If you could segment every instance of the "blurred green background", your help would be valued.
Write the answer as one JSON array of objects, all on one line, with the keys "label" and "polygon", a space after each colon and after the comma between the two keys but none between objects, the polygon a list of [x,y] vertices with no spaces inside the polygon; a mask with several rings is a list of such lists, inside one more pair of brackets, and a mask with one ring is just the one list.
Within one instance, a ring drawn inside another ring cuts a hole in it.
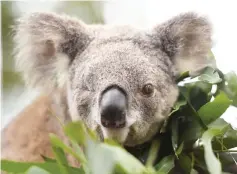
[{"label": "blurred green background", "polygon": [[103,1],[56,1],[58,2],[52,1],[47,2],[41,1],[42,2],[18,1],[2,1],[1,4],[2,26],[2,60],[3,64],[2,73],[2,105],[1,128],[2,128],[19,112],[37,95],[37,91],[28,91],[24,88],[24,84],[21,78],[19,73],[14,70],[13,46],[12,39],[12,28],[15,19],[25,13],[33,11],[52,11],[62,13],[64,13],[75,16],[79,18],[88,24],[93,23],[104,23],[103,10]]}]

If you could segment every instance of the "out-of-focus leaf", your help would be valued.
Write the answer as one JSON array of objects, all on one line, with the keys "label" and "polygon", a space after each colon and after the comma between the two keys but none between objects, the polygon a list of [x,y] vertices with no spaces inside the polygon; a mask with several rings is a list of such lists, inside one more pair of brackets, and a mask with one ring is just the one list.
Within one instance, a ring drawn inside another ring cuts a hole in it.
[{"label": "out-of-focus leaf", "polygon": [[36,166],[33,166],[29,168],[25,173],[26,174],[51,174],[49,172],[43,169]]},{"label": "out-of-focus leaf", "polygon": [[209,102],[203,106],[198,110],[198,113],[203,122],[207,125],[214,121],[218,118],[224,113],[231,103],[231,102],[227,96],[226,96],[224,92],[220,92],[220,94],[211,102]]},{"label": "out-of-focus leaf", "polygon": [[161,173],[166,174],[167,174],[173,169],[175,165],[174,166],[174,161],[175,157],[171,155],[164,157],[155,167],[155,168],[157,172],[157,174]]},{"label": "out-of-focus leaf", "polygon": [[115,146],[121,147],[121,145],[117,142],[111,139],[104,139],[104,143]]},{"label": "out-of-focus leaf", "polygon": [[219,75],[217,71],[214,69],[210,67],[206,67],[208,68],[205,68],[201,75],[200,75],[198,79],[202,81],[208,82],[208,83],[212,84],[216,84],[221,82],[222,80]]},{"label": "out-of-focus leaf", "polygon": [[223,133],[227,127],[229,125],[224,124],[224,125],[215,126],[215,128],[211,128],[204,132],[203,136],[202,134],[202,139],[204,150],[204,155],[208,170],[211,174],[221,174],[222,171],[220,162],[219,161],[214,154],[212,149],[212,145],[211,142],[213,137],[219,135]]},{"label": "out-of-focus leaf", "polygon": [[113,154],[108,153],[107,154],[105,149],[101,148],[99,144],[94,142],[94,141],[89,140],[88,145],[87,144],[85,151],[86,149],[86,154],[88,162],[88,167],[90,168],[91,172],[91,174],[102,173],[107,174],[111,174],[114,168],[115,164],[114,160],[113,159]]},{"label": "out-of-focus leaf", "polygon": [[196,170],[192,169],[190,173],[191,174],[199,174]]},{"label": "out-of-focus leaf", "polygon": [[42,155],[41,156],[44,160],[46,162],[56,162],[56,160]]},{"label": "out-of-focus leaf", "polygon": [[[71,140],[72,149],[74,150],[75,154],[86,161],[86,158],[82,149],[82,147],[80,147],[78,143],[75,142],[77,141]],[[89,173],[89,168],[88,170],[87,162],[82,162],[80,163],[82,167],[82,169],[86,172],[84,173]]]},{"label": "out-of-focus leaf", "polygon": [[70,139],[74,140],[81,145],[85,145],[86,135],[87,132],[86,131],[85,125],[81,122],[77,121],[79,122],[71,122],[67,124],[64,128],[64,130],[66,134]]},{"label": "out-of-focus leaf", "polygon": [[62,174],[69,174],[69,171],[68,171],[66,166],[68,166],[68,164],[64,151],[62,149],[55,146],[54,145],[55,144],[51,144],[53,145],[52,149],[53,149],[54,155],[58,163],[60,170]]},{"label": "out-of-focus leaf", "polygon": [[[112,146],[102,143],[104,144],[99,144],[96,149],[95,154],[103,154],[102,156],[94,157],[94,161],[98,167],[99,164],[102,164],[103,168],[108,164],[106,163],[111,163],[112,167],[114,164],[115,170],[118,173],[135,173],[139,174],[140,173],[144,173],[146,170],[146,168],[138,160],[122,148],[116,146]],[[104,160],[100,158],[103,156]],[[101,171],[100,171],[99,173],[105,173]],[[111,158],[106,158],[106,157],[110,157]],[[110,159],[110,161],[106,160],[109,159]]]},{"label": "out-of-focus leaf", "polygon": [[75,152],[72,148],[64,144],[56,135],[52,134],[50,134],[50,138],[52,143],[58,147],[62,148],[65,152],[69,153],[75,157],[80,163],[85,163],[86,161],[86,160],[83,154],[80,155],[76,153]]},{"label": "out-of-focus leaf", "polygon": [[176,81],[177,83],[183,80],[188,77],[189,77],[189,71],[185,71],[187,72],[184,72],[178,77]]},{"label": "out-of-focus leaf", "polygon": [[[45,170],[51,173],[52,174],[60,174],[60,169],[57,163],[50,162],[42,163],[23,162],[18,162],[6,160],[1,160],[1,170],[4,171],[11,173],[23,173],[27,171],[30,167],[35,166],[36,166]],[[69,173],[72,174],[85,174],[85,172],[80,168],[68,167]]]},{"label": "out-of-focus leaf", "polygon": [[190,158],[189,156],[188,158],[188,156],[184,154],[180,154],[179,157],[178,162],[180,166],[183,170],[185,173],[189,174],[191,172],[192,166],[192,162]]},{"label": "out-of-focus leaf", "polygon": [[142,173],[146,171],[146,168],[134,157],[126,151],[120,147],[114,146],[113,146],[103,143],[98,144],[91,142],[89,143],[88,144],[87,152],[88,158],[88,164],[91,170],[92,170],[92,174],[102,173],[105,174],[109,174],[113,171],[115,170],[117,174],[118,173],[135,173],[137,174]]}]

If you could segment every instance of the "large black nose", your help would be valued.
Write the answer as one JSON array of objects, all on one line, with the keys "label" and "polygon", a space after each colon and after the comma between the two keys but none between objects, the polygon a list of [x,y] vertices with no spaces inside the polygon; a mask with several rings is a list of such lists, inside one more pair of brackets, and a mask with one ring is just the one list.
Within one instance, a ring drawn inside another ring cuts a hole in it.
[{"label": "large black nose", "polygon": [[100,102],[101,120],[101,122],[104,127],[111,128],[122,128],[125,126],[125,122],[127,103],[127,98],[125,93],[122,89],[114,87],[109,89],[108,89],[102,94]]}]

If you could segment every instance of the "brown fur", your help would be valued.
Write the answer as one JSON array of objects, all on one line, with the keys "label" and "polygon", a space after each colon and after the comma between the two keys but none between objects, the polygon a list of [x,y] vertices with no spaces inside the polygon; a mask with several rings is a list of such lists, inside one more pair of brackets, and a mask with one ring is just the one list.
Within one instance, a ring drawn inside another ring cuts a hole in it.
[{"label": "brown fur", "polygon": [[51,114],[49,110],[50,103],[48,97],[44,96],[40,96],[42,97],[37,98],[33,103],[28,106],[3,130],[2,149],[2,158],[7,159],[23,161],[42,161],[40,154],[51,157],[53,156],[49,140],[49,133],[54,133],[61,136],[62,132],[61,128],[56,119]]},{"label": "brown fur", "polygon": [[[2,159],[5,159],[18,161],[39,162],[43,161],[42,155],[52,158],[54,157],[51,146],[49,138],[49,133],[55,134],[61,138],[65,143],[68,143],[61,126],[58,120],[53,114],[51,99],[46,96],[40,96],[29,105],[3,130],[2,135],[1,149],[2,153]],[[78,164],[68,155],[69,162],[73,165]]]}]

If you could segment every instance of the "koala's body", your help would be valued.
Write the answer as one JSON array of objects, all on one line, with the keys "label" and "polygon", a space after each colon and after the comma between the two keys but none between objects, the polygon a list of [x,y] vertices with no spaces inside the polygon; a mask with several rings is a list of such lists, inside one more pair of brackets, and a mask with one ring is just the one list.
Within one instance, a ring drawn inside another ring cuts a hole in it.
[{"label": "koala's body", "polygon": [[158,132],[168,115],[178,96],[178,91],[175,81],[176,76],[180,73],[187,70],[193,71],[204,66],[206,62],[205,58],[211,48],[211,26],[206,18],[190,13],[181,14],[166,22],[158,25],[149,31],[140,30],[127,26],[87,25],[77,19],[52,13],[34,13],[18,20],[15,30],[15,54],[17,67],[22,73],[27,86],[39,89],[47,97],[41,97],[18,116],[5,128],[3,133],[2,158],[26,161],[41,161],[41,155],[52,156],[48,135],[49,131],[55,133],[64,139],[64,136],[55,115],[65,122],[76,120],[81,120],[90,128],[94,130],[103,138],[112,138],[124,145],[132,147],[148,141]]}]

